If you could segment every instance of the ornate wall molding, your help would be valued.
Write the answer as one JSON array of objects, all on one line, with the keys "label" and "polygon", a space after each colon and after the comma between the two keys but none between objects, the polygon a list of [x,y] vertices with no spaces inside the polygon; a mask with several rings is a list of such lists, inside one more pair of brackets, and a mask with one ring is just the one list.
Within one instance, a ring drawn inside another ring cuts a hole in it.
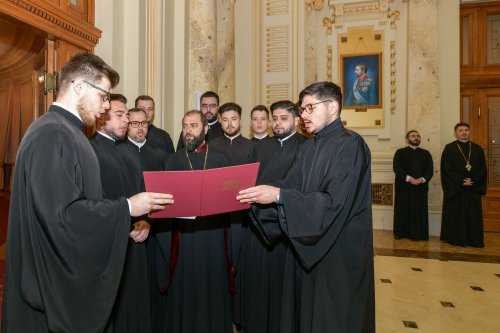
[{"label": "ornate wall molding", "polygon": [[271,26],[266,29],[266,46],[265,51],[266,59],[265,57],[266,69],[267,72],[285,72],[289,70],[289,27],[286,25],[281,25],[279,26]]},{"label": "ornate wall molding", "polygon": [[395,114],[396,104],[396,54],[395,41],[391,41],[390,44],[390,106],[391,114],[393,115]]},{"label": "ornate wall molding", "polygon": [[392,183],[372,183],[371,186],[372,200],[372,204],[374,205],[389,206],[393,206],[394,186]]},{"label": "ornate wall molding", "polygon": [[324,17],[322,21],[323,22],[323,26],[327,28],[326,31],[326,35],[330,35],[332,34],[332,30],[333,24],[334,22],[332,18],[328,17]]},{"label": "ornate wall molding", "polygon": [[322,10],[322,9],[324,5],[324,0],[305,0],[305,6],[308,12],[315,10],[317,11]]},{"label": "ornate wall molding", "polygon": [[17,19],[24,22],[29,22],[29,24],[39,29],[55,36],[72,42],[89,50],[93,48],[97,43],[101,35],[101,31],[92,24],[88,22],[83,22],[81,18],[73,18],[71,14],[52,4],[44,2],[37,2],[25,0],[0,0],[0,13],[4,13]]},{"label": "ornate wall molding", "polygon": [[328,45],[327,48],[327,52],[326,73],[327,81],[333,81],[333,47],[330,45]]},{"label": "ornate wall molding", "polygon": [[400,12],[397,10],[391,10],[393,11],[389,11],[388,16],[390,20],[390,25],[391,29],[395,29],[396,28],[396,24],[399,20],[400,16]]},{"label": "ornate wall molding", "polygon": [[384,25],[388,22],[389,0],[365,1],[356,2],[354,3],[336,0],[330,0],[329,3],[330,8],[333,10],[334,14],[333,20],[336,28],[341,28],[343,25],[344,18],[348,18],[350,16],[354,16],[375,14],[378,15],[379,25]]}]

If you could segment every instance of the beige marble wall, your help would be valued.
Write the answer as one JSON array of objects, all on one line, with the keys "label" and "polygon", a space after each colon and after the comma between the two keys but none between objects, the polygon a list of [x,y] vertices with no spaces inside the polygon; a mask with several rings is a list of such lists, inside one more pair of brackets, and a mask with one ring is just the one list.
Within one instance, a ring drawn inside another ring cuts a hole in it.
[{"label": "beige marble wall", "polygon": [[221,99],[221,102],[235,102],[235,31],[234,0],[219,0],[217,3],[217,59],[218,81],[218,93]]},{"label": "beige marble wall", "polygon": [[207,90],[218,91],[217,75],[218,71],[217,60],[217,0],[191,0],[189,4],[189,25],[187,28],[189,31],[188,56],[188,109],[192,109],[196,106],[195,99],[196,93],[202,93]]},{"label": "beige marble wall", "polygon": [[[407,130],[414,129],[418,130],[422,136],[421,146],[431,152],[436,166],[441,152],[440,141],[441,126],[440,121],[440,97],[438,70],[438,60],[439,62],[437,31],[438,20],[437,13],[437,0],[414,0],[409,2],[408,15],[408,74],[407,97]],[[441,199],[441,189],[438,174],[434,173],[436,178],[430,184],[429,203],[439,203]]]},{"label": "beige marble wall", "polygon": [[316,22],[322,19],[321,13],[315,10],[310,10],[305,12],[304,19],[304,62],[304,66],[306,69],[304,72],[304,84],[301,86],[305,87],[317,81],[318,81],[318,72],[320,69],[318,68],[317,59],[318,50],[317,49],[317,39],[325,35],[319,35],[316,26]]}]

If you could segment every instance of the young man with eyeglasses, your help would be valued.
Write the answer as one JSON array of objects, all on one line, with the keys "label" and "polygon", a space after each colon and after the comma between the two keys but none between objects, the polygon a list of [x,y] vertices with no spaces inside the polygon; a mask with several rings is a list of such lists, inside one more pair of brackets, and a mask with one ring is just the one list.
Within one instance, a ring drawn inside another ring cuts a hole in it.
[{"label": "young man with eyeglasses", "polygon": [[8,333],[63,332],[102,332],[107,325],[113,325],[109,320],[120,282],[128,244],[131,216],[141,216],[173,202],[171,195],[152,193],[142,193],[128,197],[122,196],[114,200],[103,200],[100,168],[91,144],[82,132],[83,126],[93,126],[109,107],[108,91],[119,82],[119,74],[96,55],[84,53],[75,56],[64,65],[60,73],[57,101],[50,107],[49,112],[32,123],[20,144],[16,161],[8,226],[3,305],[2,332]]},{"label": "young man with eyeglasses", "polygon": [[163,150],[166,154],[170,154],[175,152],[173,142],[170,136],[166,131],[162,129],[157,127],[153,124],[155,111],[155,103],[152,97],[145,95],[141,95],[136,98],[135,103],[135,108],[138,108],[142,110],[146,113],[147,120],[149,124],[147,137],[150,145],[155,146]]},{"label": "young man with eyeglasses", "polygon": [[292,321],[288,316],[282,325],[296,325],[300,333],[325,332],[366,333],[375,331],[375,311],[371,195],[371,159],[369,149],[361,136],[344,128],[340,118],[342,99],[340,87],[327,81],[311,84],[299,94],[300,113],[308,133],[314,133],[314,138],[308,140],[301,146],[295,162],[283,180],[269,185],[261,185],[241,191],[237,199],[243,203],[268,204],[276,203],[276,214],[283,233],[293,248],[299,264],[296,268],[296,281],[300,281],[293,291],[284,295],[293,301],[295,296],[298,319]]},{"label": "young man with eyeglasses", "polygon": [[[200,100],[200,112],[204,114],[207,120],[208,124],[208,131],[206,135],[206,139],[207,143],[214,139],[223,135],[221,124],[218,120],[219,106],[219,98],[218,94],[212,91],[206,91],[201,95]],[[177,151],[184,148],[184,143],[182,139],[182,135],[181,133],[177,146]]]},{"label": "young man with eyeglasses", "polygon": [[128,131],[127,133],[128,139],[127,141],[141,157],[145,164],[145,171],[159,171],[163,170],[165,162],[170,154],[166,154],[163,150],[150,144],[147,138],[149,127],[149,123],[146,119],[146,114],[143,110],[136,108],[128,109],[129,115]]},{"label": "young man with eyeglasses", "polygon": [[[144,167],[139,155],[125,142],[129,121],[128,111],[126,106],[127,100],[122,94],[110,94],[110,107],[106,112],[96,123],[96,132],[90,141],[98,159],[101,173],[101,181],[105,199],[115,199],[121,196],[130,196],[143,191],[143,178],[142,174]],[[112,332],[151,332],[150,309],[150,282],[148,274],[147,256],[144,242],[148,236],[150,227],[147,215],[131,218],[131,230],[123,274],[112,314],[113,321]]]}]

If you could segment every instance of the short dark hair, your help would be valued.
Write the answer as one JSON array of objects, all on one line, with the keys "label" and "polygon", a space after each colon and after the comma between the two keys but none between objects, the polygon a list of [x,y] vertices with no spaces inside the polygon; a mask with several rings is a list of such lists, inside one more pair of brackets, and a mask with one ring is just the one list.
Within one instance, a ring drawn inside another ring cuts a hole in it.
[{"label": "short dark hair", "polygon": [[271,113],[274,114],[275,109],[285,109],[295,117],[299,116],[297,104],[292,102],[288,100],[281,100],[283,101],[278,101],[270,105]]},{"label": "short dark hair", "polygon": [[420,133],[416,130],[411,130],[407,132],[405,138],[408,139],[410,134],[414,132],[418,133],[416,134]]},{"label": "short dark hair", "polygon": [[136,107],[129,109],[128,112],[131,113],[137,113],[141,112],[145,114],[147,117],[146,111],[142,110],[144,109],[135,108]]},{"label": "short dark hair", "polygon": [[208,121],[205,115],[206,114],[204,114],[198,110],[190,110],[185,113],[182,120],[184,120],[186,116],[190,116],[195,114],[199,115],[201,121],[203,126],[207,126],[208,125]]},{"label": "short dark hair", "polygon": [[63,92],[69,87],[71,82],[78,78],[81,78],[92,83],[96,83],[106,77],[110,82],[111,88],[114,88],[119,82],[119,73],[98,56],[90,53],[81,53],[72,57],[62,68],[58,78],[59,90]]},{"label": "short dark hair", "polygon": [[212,91],[205,91],[200,97],[200,105],[202,99],[208,97],[212,97],[216,99],[218,106],[220,101],[219,99],[219,95],[216,93]]},{"label": "short dark hair", "polygon": [[456,124],[454,128],[454,132],[455,131],[459,128],[457,127],[464,127],[462,126],[469,128],[470,130],[470,125],[468,123],[464,122],[460,122]]},{"label": "short dark hair", "polygon": [[223,104],[219,109],[219,114],[222,116],[223,113],[230,111],[235,111],[239,114],[240,118],[242,113],[242,108],[238,104],[231,102],[230,102]]},{"label": "short dark hair", "polygon": [[127,99],[124,95],[116,93],[112,93],[111,95],[110,93],[110,102],[113,101],[118,101],[124,104],[127,104],[128,100]]},{"label": "short dark hair", "polygon": [[302,90],[299,95],[299,100],[298,104],[301,105],[302,101],[305,96],[315,96],[322,100],[328,100],[328,99],[338,102],[338,112],[340,116],[342,105],[342,93],[340,87],[334,83],[329,81],[323,81],[321,82],[317,82],[310,85]]},{"label": "short dark hair", "polygon": [[138,96],[135,100],[135,104],[134,104],[136,108],[138,105],[139,101],[144,100],[149,100],[153,102],[153,107],[155,104],[154,99],[151,97],[147,95],[142,95]]},{"label": "short dark hair", "polygon": [[269,109],[264,105],[258,105],[256,106],[252,109],[250,113],[250,117],[254,116],[253,115],[253,112],[256,111],[265,111],[267,115],[268,119],[269,117]]}]

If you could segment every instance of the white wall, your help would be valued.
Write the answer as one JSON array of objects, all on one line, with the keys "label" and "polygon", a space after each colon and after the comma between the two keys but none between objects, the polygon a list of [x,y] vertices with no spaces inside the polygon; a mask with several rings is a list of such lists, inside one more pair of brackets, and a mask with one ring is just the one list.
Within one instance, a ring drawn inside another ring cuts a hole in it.
[{"label": "white wall", "polygon": [[145,19],[144,2],[139,0],[95,0],[95,7],[96,9],[95,20],[96,27],[103,31],[101,39],[95,49],[95,53],[100,56],[120,73],[120,83],[113,90],[112,92],[121,93],[127,97],[128,101],[127,106],[132,108],[135,98],[140,94],[145,93],[144,88],[145,58],[145,48],[144,27]]}]

